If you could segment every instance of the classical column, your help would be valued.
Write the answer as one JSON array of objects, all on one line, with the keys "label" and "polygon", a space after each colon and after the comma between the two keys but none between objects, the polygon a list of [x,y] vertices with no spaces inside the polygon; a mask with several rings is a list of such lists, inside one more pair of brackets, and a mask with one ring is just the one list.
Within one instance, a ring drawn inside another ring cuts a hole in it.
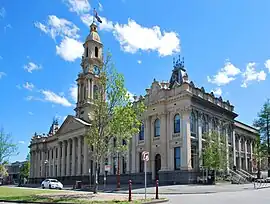
[{"label": "classical column", "polygon": [[202,119],[200,115],[198,118],[198,146],[199,162],[199,166],[202,166],[203,165],[202,154]]},{"label": "classical column", "polygon": [[183,120],[183,128],[182,149],[181,154],[182,152],[181,159],[181,168],[187,170],[191,169],[191,141],[190,124],[190,113],[191,112],[187,111],[183,113],[182,122]]},{"label": "classical column", "polygon": [[253,172],[253,141],[251,141],[250,144],[250,156],[251,168],[251,172]]},{"label": "classical column", "polygon": [[226,146],[225,144],[226,148],[226,152],[227,166],[227,172],[229,172],[229,164],[230,166],[229,157],[229,146],[228,141],[229,143],[228,138],[228,128],[229,127],[225,126],[225,140]]},{"label": "classical column", "polygon": [[88,171],[88,146],[87,142],[85,138],[83,138],[84,140],[83,158],[84,158],[83,165],[83,173],[84,175],[88,175],[89,171],[88,173],[89,169]]},{"label": "classical column", "polygon": [[70,170],[70,162],[71,164],[70,160],[71,162],[70,155],[71,143],[71,139],[68,139],[67,142],[67,150],[66,165],[66,176],[70,176],[71,171]]},{"label": "classical column", "polygon": [[45,155],[44,150],[41,150],[41,160],[40,164],[41,168],[41,177],[45,177],[45,173],[46,169],[45,170],[46,167],[44,163],[45,159]]},{"label": "classical column", "polygon": [[88,92],[87,97],[87,98],[91,98],[91,88],[90,79],[87,79]]},{"label": "classical column", "polygon": [[131,169],[131,173],[136,173],[136,153],[137,155],[136,146],[136,137],[138,137],[138,135],[134,135],[132,138],[132,160]]},{"label": "classical column", "polygon": [[78,141],[77,156],[78,160],[76,161],[78,161],[77,166],[77,174],[79,177],[82,173],[81,172],[81,157],[82,159],[81,149],[82,137],[80,136],[78,137]]},{"label": "classical column", "polygon": [[62,150],[61,148],[62,152],[62,154],[61,161],[62,159],[61,164],[61,174],[62,178],[64,176],[66,176],[66,165],[67,165],[66,160],[66,156],[67,152],[66,149],[67,145],[67,141],[63,141],[62,144]]},{"label": "classical column", "polygon": [[60,158],[61,154],[61,146],[63,146],[62,143],[58,143],[58,145],[57,152],[58,150],[57,155],[57,175],[55,176],[60,177],[61,176],[61,172],[60,174],[61,171],[60,170],[61,166],[60,168],[61,164],[61,156]]},{"label": "classical column", "polygon": [[166,113],[163,113],[161,116],[161,131],[160,140],[161,156],[161,171],[166,171],[168,168],[167,151],[167,141],[168,143],[167,134],[167,117]]},{"label": "classical column", "polygon": [[94,82],[95,81],[91,80],[91,99],[95,98],[94,97],[94,88],[93,90],[94,86]]},{"label": "classical column", "polygon": [[248,160],[247,156],[248,158],[247,151],[247,141],[245,138],[244,145],[245,161],[245,170],[248,171]]},{"label": "classical column", "polygon": [[47,176],[50,177],[52,176],[51,169],[52,160],[50,154],[51,156],[51,151],[52,153],[51,149],[48,149],[47,154],[48,163],[47,166],[48,170],[47,168]]},{"label": "classical column", "polygon": [[236,166],[236,139],[235,134],[235,130],[233,127],[233,130],[232,135],[233,133],[232,138],[233,142],[232,140],[233,144],[232,143],[233,146],[233,165]]},{"label": "classical column", "polygon": [[77,87],[78,87],[77,92],[77,103],[80,102],[80,97],[79,99],[80,95],[80,84],[78,82]]},{"label": "classical column", "polygon": [[72,174],[70,175],[75,176],[76,174],[76,137],[75,137],[73,138],[72,139]]},{"label": "classical column", "polygon": [[241,137],[239,136],[238,144],[239,148],[239,169],[242,169],[242,155],[241,142]]}]

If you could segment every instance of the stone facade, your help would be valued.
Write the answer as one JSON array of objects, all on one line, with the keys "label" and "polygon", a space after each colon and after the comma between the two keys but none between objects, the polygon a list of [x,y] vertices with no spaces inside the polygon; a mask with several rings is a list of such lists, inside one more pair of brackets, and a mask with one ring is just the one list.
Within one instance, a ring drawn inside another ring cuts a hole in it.
[{"label": "stone facade", "polygon": [[[140,156],[143,151],[149,151],[150,159],[147,163],[147,178],[149,182],[159,178],[160,183],[192,183],[196,180],[199,170],[203,165],[201,158],[204,146],[204,133],[215,130],[226,137],[227,157],[229,161],[227,169],[234,166],[252,172],[253,150],[257,130],[236,120],[237,115],[234,111],[234,106],[220,97],[215,97],[213,93],[208,93],[202,88],[196,87],[193,82],[188,79],[183,60],[179,59],[173,63],[172,75],[169,82],[159,82],[154,80],[150,88],[146,89],[146,96],[134,97],[135,101],[143,100],[148,107],[142,117],[142,125],[140,133],[132,137],[128,152],[122,155],[112,155],[108,158],[104,158],[99,169],[100,176],[105,174],[104,165],[108,163],[111,167],[107,174],[107,183],[116,183],[117,164],[120,164],[121,182],[127,182],[128,179],[132,179],[134,183],[144,183],[144,166]],[[68,116],[59,129],[55,120],[48,135],[34,135],[30,143],[31,164],[30,177],[32,182],[39,182],[46,177],[59,178],[65,185],[79,179],[88,183],[93,171],[93,163],[91,159],[91,150],[84,140],[85,133],[90,127],[92,100],[98,88],[95,83],[98,79],[98,68],[102,65],[103,57],[102,44],[97,31],[97,25],[91,24],[91,31],[84,44],[85,52],[81,63],[82,71],[78,76],[78,101],[75,110],[77,116]]]}]

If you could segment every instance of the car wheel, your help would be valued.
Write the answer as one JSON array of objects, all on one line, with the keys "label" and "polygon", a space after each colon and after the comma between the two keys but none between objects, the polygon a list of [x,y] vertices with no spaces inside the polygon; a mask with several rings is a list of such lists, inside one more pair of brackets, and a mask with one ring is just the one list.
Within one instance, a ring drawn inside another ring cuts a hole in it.
[{"label": "car wheel", "polygon": [[45,189],[44,185],[42,185],[42,189]]},{"label": "car wheel", "polygon": [[51,189],[51,185],[49,185],[49,189]]}]

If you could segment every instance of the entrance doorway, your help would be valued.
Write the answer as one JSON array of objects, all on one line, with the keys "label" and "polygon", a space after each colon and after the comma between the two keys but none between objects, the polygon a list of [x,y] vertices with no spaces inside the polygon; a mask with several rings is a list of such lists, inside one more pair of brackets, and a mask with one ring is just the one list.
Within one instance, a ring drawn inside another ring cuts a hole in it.
[{"label": "entrance doorway", "polygon": [[161,168],[161,158],[160,154],[157,154],[155,157],[155,174],[156,180],[159,180],[159,171]]}]

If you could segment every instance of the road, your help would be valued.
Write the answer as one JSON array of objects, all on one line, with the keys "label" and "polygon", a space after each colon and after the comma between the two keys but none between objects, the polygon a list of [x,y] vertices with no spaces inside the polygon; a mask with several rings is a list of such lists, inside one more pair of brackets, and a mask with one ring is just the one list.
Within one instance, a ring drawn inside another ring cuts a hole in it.
[{"label": "road", "polygon": [[240,203],[249,204],[256,204],[270,203],[270,188],[265,188],[267,189],[262,189],[258,190],[250,191],[228,192],[224,192],[209,194],[204,194],[182,195],[163,195],[171,200],[167,203],[174,204],[189,204],[193,203],[206,204],[242,204]]}]

